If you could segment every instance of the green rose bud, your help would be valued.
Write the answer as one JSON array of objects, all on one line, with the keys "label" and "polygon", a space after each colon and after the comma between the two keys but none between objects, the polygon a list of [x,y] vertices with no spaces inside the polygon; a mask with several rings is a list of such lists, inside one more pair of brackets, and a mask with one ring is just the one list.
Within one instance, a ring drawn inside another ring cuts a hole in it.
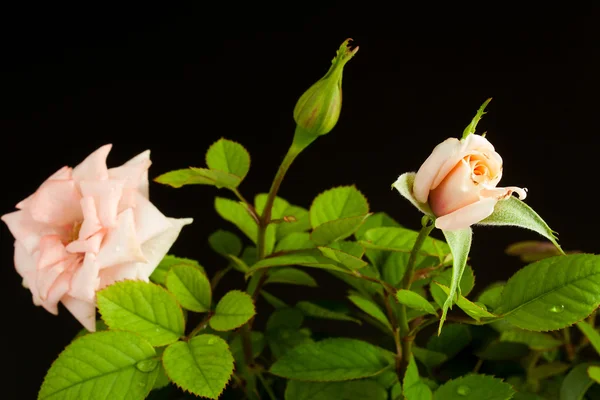
[{"label": "green rose bud", "polygon": [[342,76],[344,65],[357,53],[359,47],[350,50],[349,43],[352,39],[347,39],[342,44],[338,50],[336,56],[332,61],[332,64],[327,73],[318,81],[314,84],[301,96],[296,105],[294,111],[294,118],[298,126],[302,128],[308,133],[316,135],[323,135],[331,131],[338,121],[341,109],[342,99]]}]

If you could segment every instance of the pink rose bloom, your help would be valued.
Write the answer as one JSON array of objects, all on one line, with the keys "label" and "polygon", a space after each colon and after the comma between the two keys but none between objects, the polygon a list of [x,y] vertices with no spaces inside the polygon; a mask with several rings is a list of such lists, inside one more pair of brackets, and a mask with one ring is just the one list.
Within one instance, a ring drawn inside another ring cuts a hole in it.
[{"label": "pink rose bloom", "polygon": [[96,310],[95,291],[120,280],[130,279],[146,281],[177,238],[183,226],[191,223],[193,219],[173,219],[165,217],[148,199],[148,169],[151,163],[148,150],[117,168],[106,168],[106,158],[113,145],[105,145],[94,152],[75,168],[63,167],[44,182],[34,194],[17,204],[18,210],[1,217],[15,238],[14,260],[16,269],[23,279],[23,285],[31,291],[34,303],[57,315],[60,301],[87,330],[95,332]]},{"label": "pink rose bloom", "polygon": [[428,203],[433,213],[436,217],[436,227],[445,230],[456,230],[466,228],[482,220],[491,215],[497,202],[510,196],[516,192],[521,200],[526,197],[526,190],[516,187],[496,188],[502,176],[502,159],[488,140],[480,135],[472,134],[462,141],[451,137],[435,147],[432,153],[422,165],[416,174],[413,187],[413,195],[420,203]]}]

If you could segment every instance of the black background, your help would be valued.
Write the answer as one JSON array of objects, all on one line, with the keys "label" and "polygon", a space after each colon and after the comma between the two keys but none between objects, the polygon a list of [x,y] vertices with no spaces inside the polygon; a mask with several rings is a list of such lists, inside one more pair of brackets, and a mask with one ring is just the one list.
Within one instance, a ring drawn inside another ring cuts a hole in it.
[{"label": "black background", "polygon": [[[222,8],[166,2],[161,6],[89,6],[29,5],[3,12],[1,61],[0,116],[2,191],[0,213],[7,213],[60,166],[75,165],[102,144],[114,143],[108,166],[116,166],[148,148],[152,150],[151,178],[172,169],[204,165],[204,152],[220,136],[241,142],[252,153],[252,170],[240,189],[248,198],[266,190],[291,140],[294,127],[292,111],[298,96],[326,72],[339,44],[349,36],[361,49],[345,68],[343,110],[335,130],[315,142],[296,160],[279,194],[296,204],[308,207],[316,194],[335,185],[354,184],[368,197],[373,211],[385,211],[406,226],[417,229],[421,214],[389,187],[400,173],[417,169],[436,144],[451,136],[459,137],[484,99],[494,97],[477,132],[484,132],[505,160],[502,184],[529,188],[528,202],[558,232],[564,249],[598,252],[597,225],[599,136],[598,123],[599,55],[598,6],[545,6],[532,9],[501,7],[488,3],[463,9],[424,4],[420,9],[397,2],[392,6],[364,5],[311,6],[307,3],[274,7],[226,4]],[[0,230],[3,362],[3,398],[34,399],[46,369],[80,328],[65,309],[57,318],[32,304],[29,291],[22,288],[12,262],[12,237],[4,225]],[[194,225],[186,227],[171,253],[200,260],[210,273],[224,264],[207,246],[206,237],[217,228],[235,228],[220,220],[212,208],[215,196],[229,196],[227,192],[203,185],[175,190],[152,183],[151,199],[169,217],[195,217]],[[533,233],[517,229],[476,227],[472,255],[479,291],[486,283],[507,278],[522,265],[503,253],[505,247],[514,241],[537,238]],[[309,297],[342,298],[345,288],[317,271],[321,289],[303,289]],[[300,296],[298,289],[288,287],[273,291],[288,299]],[[231,275],[224,288],[243,285],[241,278]]]}]

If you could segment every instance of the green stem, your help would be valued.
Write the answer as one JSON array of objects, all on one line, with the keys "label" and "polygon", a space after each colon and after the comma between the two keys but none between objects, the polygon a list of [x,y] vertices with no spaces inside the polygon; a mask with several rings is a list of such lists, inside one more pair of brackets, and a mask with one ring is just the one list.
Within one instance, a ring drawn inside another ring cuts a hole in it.
[{"label": "green stem", "polygon": [[389,298],[390,294],[388,291],[384,291],[384,302],[388,318],[392,327],[392,332],[396,348],[396,369],[399,379],[402,380],[400,375],[402,368],[402,348],[400,338],[400,332],[394,311],[393,310]]},{"label": "green stem", "polygon": [[213,313],[209,311],[204,318],[187,336],[183,337],[183,341],[187,341],[191,339],[198,334],[201,330],[205,329],[209,321],[213,315]]},{"label": "green stem", "polygon": [[[418,235],[409,257],[407,269],[402,281],[402,289],[410,290],[416,266],[417,256],[426,239],[434,228],[433,221],[428,217],[424,217],[422,223],[422,227]],[[400,368],[398,372],[399,379],[402,379],[406,371],[411,355],[412,344],[415,337],[411,335],[407,316],[407,306],[401,305],[399,312],[399,326],[401,335],[402,359]]]},{"label": "green stem", "polygon": [[273,392],[271,388],[268,384],[261,371],[257,372],[257,376],[259,379],[264,388],[267,393],[267,394],[271,400],[277,400],[277,398]]},{"label": "green stem", "polygon": [[565,348],[567,355],[568,359],[572,362],[575,358],[575,351],[574,347],[572,343],[569,327],[565,327],[567,328],[563,328],[563,333]]}]

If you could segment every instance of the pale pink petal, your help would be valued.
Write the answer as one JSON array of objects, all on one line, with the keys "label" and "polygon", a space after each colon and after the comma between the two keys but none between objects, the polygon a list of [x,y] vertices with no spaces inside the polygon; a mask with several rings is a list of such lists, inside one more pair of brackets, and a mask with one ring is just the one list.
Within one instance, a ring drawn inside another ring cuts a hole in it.
[{"label": "pale pink petal", "polygon": [[100,222],[104,227],[110,228],[115,226],[117,222],[117,217],[118,205],[121,197],[124,184],[124,181],[112,180],[106,180],[102,181],[80,181],[81,192],[84,197],[91,197],[94,199],[95,207],[97,211],[97,215]]},{"label": "pale pink petal", "polygon": [[83,222],[80,228],[78,239],[83,240],[88,238],[96,233],[102,229],[102,225],[98,217],[97,211],[95,203],[94,198],[90,196],[82,198],[80,203],[81,205],[83,216]]},{"label": "pale pink petal", "polygon": [[517,193],[519,200],[524,200],[527,196],[527,189],[512,186],[508,187],[500,188],[490,188],[481,190],[481,195],[485,197],[492,197],[498,199],[496,200],[501,200],[507,198],[511,196],[513,192]]},{"label": "pale pink petal", "polygon": [[493,198],[485,198],[477,202],[473,203],[444,216],[437,218],[435,224],[436,228],[449,231],[464,229],[484,219],[493,213],[497,200]]},{"label": "pale pink petal", "polygon": [[133,208],[137,207],[136,200],[137,195],[143,196],[138,189],[134,188],[124,188],[122,194],[118,207],[118,214],[128,208]]},{"label": "pale pink petal", "polygon": [[32,194],[23,200],[19,202],[16,206],[17,209],[21,210],[27,208],[29,204],[35,193]]},{"label": "pale pink petal", "polygon": [[37,271],[35,284],[39,296],[42,301],[45,301],[48,297],[50,290],[57,280],[61,274],[65,271],[68,264],[66,260],[58,263],[51,267],[46,268]]},{"label": "pale pink petal", "polygon": [[100,282],[98,290],[100,290],[107,286],[119,281],[128,280],[139,280],[138,275],[138,268],[141,263],[127,263],[125,264],[117,265],[107,268],[100,270],[99,277],[100,275]]},{"label": "pale pink petal", "polygon": [[140,275],[146,281],[170,249],[175,241],[176,241],[183,227],[193,222],[193,219],[189,218],[177,219],[167,218],[171,225],[169,229],[147,241],[141,246],[145,257],[147,258],[147,262],[141,264],[139,269]]},{"label": "pale pink petal", "polygon": [[5,222],[13,236],[27,251],[27,252],[32,255],[39,245],[40,240],[43,235],[50,233],[55,233],[54,229],[42,223],[33,220],[27,211],[22,210],[6,214],[1,217],[1,221]]},{"label": "pale pink petal", "polygon": [[39,249],[38,270],[51,267],[56,264],[70,257],[70,254],[66,250],[64,245],[58,235],[46,235],[40,239]]},{"label": "pale pink petal", "polygon": [[150,151],[146,150],[119,167],[109,169],[108,171],[110,179],[117,179],[126,181],[125,187],[128,189],[134,189],[138,190],[148,199],[148,170],[151,164],[150,157]]},{"label": "pale pink petal", "polygon": [[416,174],[413,186],[413,193],[416,199],[422,203],[426,203],[428,198],[429,192],[435,179],[439,172],[441,167],[446,163],[449,158],[453,158],[458,152],[460,148],[460,141],[455,138],[449,138],[436,146],[431,154],[420,167]]},{"label": "pale pink petal", "polygon": [[60,300],[69,311],[87,330],[91,332],[95,332],[96,328],[96,307],[95,303],[85,301],[71,297],[71,296],[66,295]]},{"label": "pale pink petal", "polygon": [[91,154],[82,162],[78,166],[73,169],[72,174],[73,179],[77,182],[84,180],[104,180],[108,179],[108,170],[106,164],[107,157],[112,147],[111,143],[101,147]]},{"label": "pale pink petal", "polygon": [[449,173],[439,186],[430,192],[429,197],[429,204],[434,214],[439,217],[443,216],[466,206],[479,200],[480,198],[479,193],[481,189],[471,178],[471,169],[468,163],[464,159],[459,161],[453,170]]},{"label": "pale pink petal", "polygon": [[52,180],[46,182],[40,187],[29,201],[27,209],[34,220],[54,226],[61,226],[69,224],[82,219],[82,214],[80,204],[81,197],[73,181],[65,180]]},{"label": "pale pink petal", "polygon": [[58,303],[69,290],[70,286],[70,273],[62,273],[58,278],[52,286],[48,292],[45,300],[41,301],[40,305],[44,307],[47,311],[55,315],[59,314],[58,313]]},{"label": "pale pink petal", "polygon": [[470,134],[463,142],[463,150],[466,151],[472,150],[485,151],[495,152],[495,148],[488,139],[480,135],[474,134]]},{"label": "pale pink petal", "polygon": [[[27,252],[26,248],[19,242],[15,240],[14,246],[15,250],[14,255],[14,260],[15,268],[18,273],[23,279],[23,286],[27,288],[31,287],[30,276],[35,276],[37,269],[37,251],[34,256]],[[32,272],[32,275],[27,275]]]},{"label": "pale pink petal", "polygon": [[141,261],[146,261],[137,237],[136,228],[132,209],[127,209],[118,216],[117,226],[107,231],[105,238],[96,260],[100,269],[106,268],[120,264]]},{"label": "pale pink petal", "polygon": [[87,239],[77,240],[70,243],[66,246],[66,250],[71,253],[86,253],[90,252],[96,254],[100,251],[101,246],[103,239],[105,235],[105,231],[101,230]]},{"label": "pale pink petal", "polygon": [[71,286],[68,294],[73,297],[90,302],[93,302],[95,298],[95,293],[99,284],[99,276],[98,278],[99,269],[95,259],[95,255],[92,253],[86,253],[83,263],[73,274],[71,281]]},{"label": "pale pink petal", "polygon": [[161,233],[172,227],[168,218],[161,213],[155,206],[140,193],[136,193],[135,198],[136,206],[133,211],[135,220],[137,237],[140,243],[143,243]]}]

